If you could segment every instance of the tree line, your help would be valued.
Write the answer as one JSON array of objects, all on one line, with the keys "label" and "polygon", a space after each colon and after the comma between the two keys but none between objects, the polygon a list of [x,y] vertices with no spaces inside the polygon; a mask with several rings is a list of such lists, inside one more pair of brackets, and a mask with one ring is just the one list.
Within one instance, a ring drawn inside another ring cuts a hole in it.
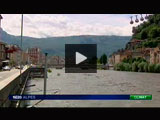
[{"label": "tree line", "polygon": [[105,53],[99,58],[97,58],[97,63],[100,64],[106,65],[108,62],[108,58],[106,54]]}]

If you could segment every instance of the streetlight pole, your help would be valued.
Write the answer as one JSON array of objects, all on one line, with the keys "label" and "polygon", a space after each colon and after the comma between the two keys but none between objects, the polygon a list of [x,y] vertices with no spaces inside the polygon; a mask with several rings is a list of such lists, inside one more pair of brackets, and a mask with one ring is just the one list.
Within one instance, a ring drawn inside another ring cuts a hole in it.
[{"label": "streetlight pole", "polygon": [[20,66],[20,81],[22,84],[22,56],[23,58],[22,54],[23,50],[22,48],[22,44],[23,30],[23,15],[22,13],[21,20],[21,45],[20,43],[21,47],[21,53]]},{"label": "streetlight pole", "polygon": [[44,78],[44,95],[46,95],[46,91],[47,81],[47,57],[48,53],[45,53],[45,65]]}]

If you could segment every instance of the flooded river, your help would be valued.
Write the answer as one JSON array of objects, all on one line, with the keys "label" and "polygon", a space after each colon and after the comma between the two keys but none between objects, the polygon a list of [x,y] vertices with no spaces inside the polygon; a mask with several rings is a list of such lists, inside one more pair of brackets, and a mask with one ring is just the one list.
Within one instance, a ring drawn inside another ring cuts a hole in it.
[{"label": "flooded river", "polygon": [[[115,101],[109,100],[82,100],[46,100],[42,101],[34,100],[28,102],[31,106],[40,107],[160,107],[160,74],[152,73],[146,73],[128,72],[124,72],[109,70],[98,70],[97,73],[65,73],[64,69],[52,69],[52,73],[48,73],[47,86],[47,94],[152,94],[152,100],[148,101],[136,100],[137,101],[125,100],[113,100]],[[30,94],[43,94],[43,87],[44,79],[33,79],[29,81],[29,85],[34,85],[31,87],[27,88],[27,93]]]}]

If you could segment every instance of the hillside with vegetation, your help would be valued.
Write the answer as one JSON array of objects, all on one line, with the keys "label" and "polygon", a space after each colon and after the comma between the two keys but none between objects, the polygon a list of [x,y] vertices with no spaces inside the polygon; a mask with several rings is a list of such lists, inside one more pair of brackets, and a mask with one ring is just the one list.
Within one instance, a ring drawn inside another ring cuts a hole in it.
[{"label": "hillside with vegetation", "polygon": [[149,16],[148,21],[146,21],[134,28],[135,33],[133,34],[132,39],[145,40],[139,45],[135,47],[138,48],[144,47],[153,48],[157,47],[160,43],[160,14],[156,14]]},{"label": "hillside with vegetation", "polygon": [[[129,49],[134,51],[135,50],[139,48],[145,48],[143,49],[149,48],[154,49],[152,48],[160,47],[160,14],[156,14],[148,16],[148,20],[135,27],[133,27],[133,33],[131,41],[135,39],[141,41],[140,43],[136,44],[133,46],[128,48],[128,47],[125,49]],[[160,64],[154,64],[149,62],[145,59],[143,57],[139,57],[135,58],[130,57],[128,58],[124,58],[121,62],[114,65],[114,69],[120,71],[124,71],[141,72],[145,72],[160,73]]]}]

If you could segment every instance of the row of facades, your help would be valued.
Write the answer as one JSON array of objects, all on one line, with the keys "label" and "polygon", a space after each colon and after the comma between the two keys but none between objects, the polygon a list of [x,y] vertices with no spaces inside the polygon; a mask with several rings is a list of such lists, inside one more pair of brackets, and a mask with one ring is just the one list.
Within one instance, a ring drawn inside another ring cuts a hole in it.
[{"label": "row of facades", "polygon": [[[150,63],[155,64],[160,64],[160,45],[155,48],[142,48],[132,49],[127,49],[123,50],[123,49],[118,51],[118,52],[113,53],[109,59],[109,62],[112,64],[116,64],[121,62],[126,58],[136,58],[140,57],[145,59],[146,60]],[[142,42],[142,40],[136,40],[134,39],[130,41],[127,45],[129,48],[131,48],[138,44]]]},{"label": "row of facades", "polygon": [[[41,49],[37,47],[33,48],[29,48],[25,51],[23,51],[16,45],[7,45],[6,43],[2,42],[0,42],[0,69],[2,66],[2,62],[6,60],[9,60],[10,62],[14,62],[14,65],[19,65],[22,59],[22,64],[24,65],[29,64],[40,65],[44,65],[45,61],[45,55],[42,53]],[[49,56],[47,61],[49,65],[53,65],[54,67],[54,65],[65,64],[65,59],[63,57],[57,56]],[[21,60],[21,56],[22,54],[22,58]]]},{"label": "row of facades", "polygon": [[15,64],[13,65],[19,65],[21,61],[23,65],[30,64],[34,64],[38,65],[44,63],[44,53],[43,55],[40,49],[41,48],[29,48],[25,51],[21,50],[20,47],[19,47],[16,45],[9,45],[1,41],[0,42],[0,69],[2,66],[2,62],[6,60],[8,60],[13,63]]}]

